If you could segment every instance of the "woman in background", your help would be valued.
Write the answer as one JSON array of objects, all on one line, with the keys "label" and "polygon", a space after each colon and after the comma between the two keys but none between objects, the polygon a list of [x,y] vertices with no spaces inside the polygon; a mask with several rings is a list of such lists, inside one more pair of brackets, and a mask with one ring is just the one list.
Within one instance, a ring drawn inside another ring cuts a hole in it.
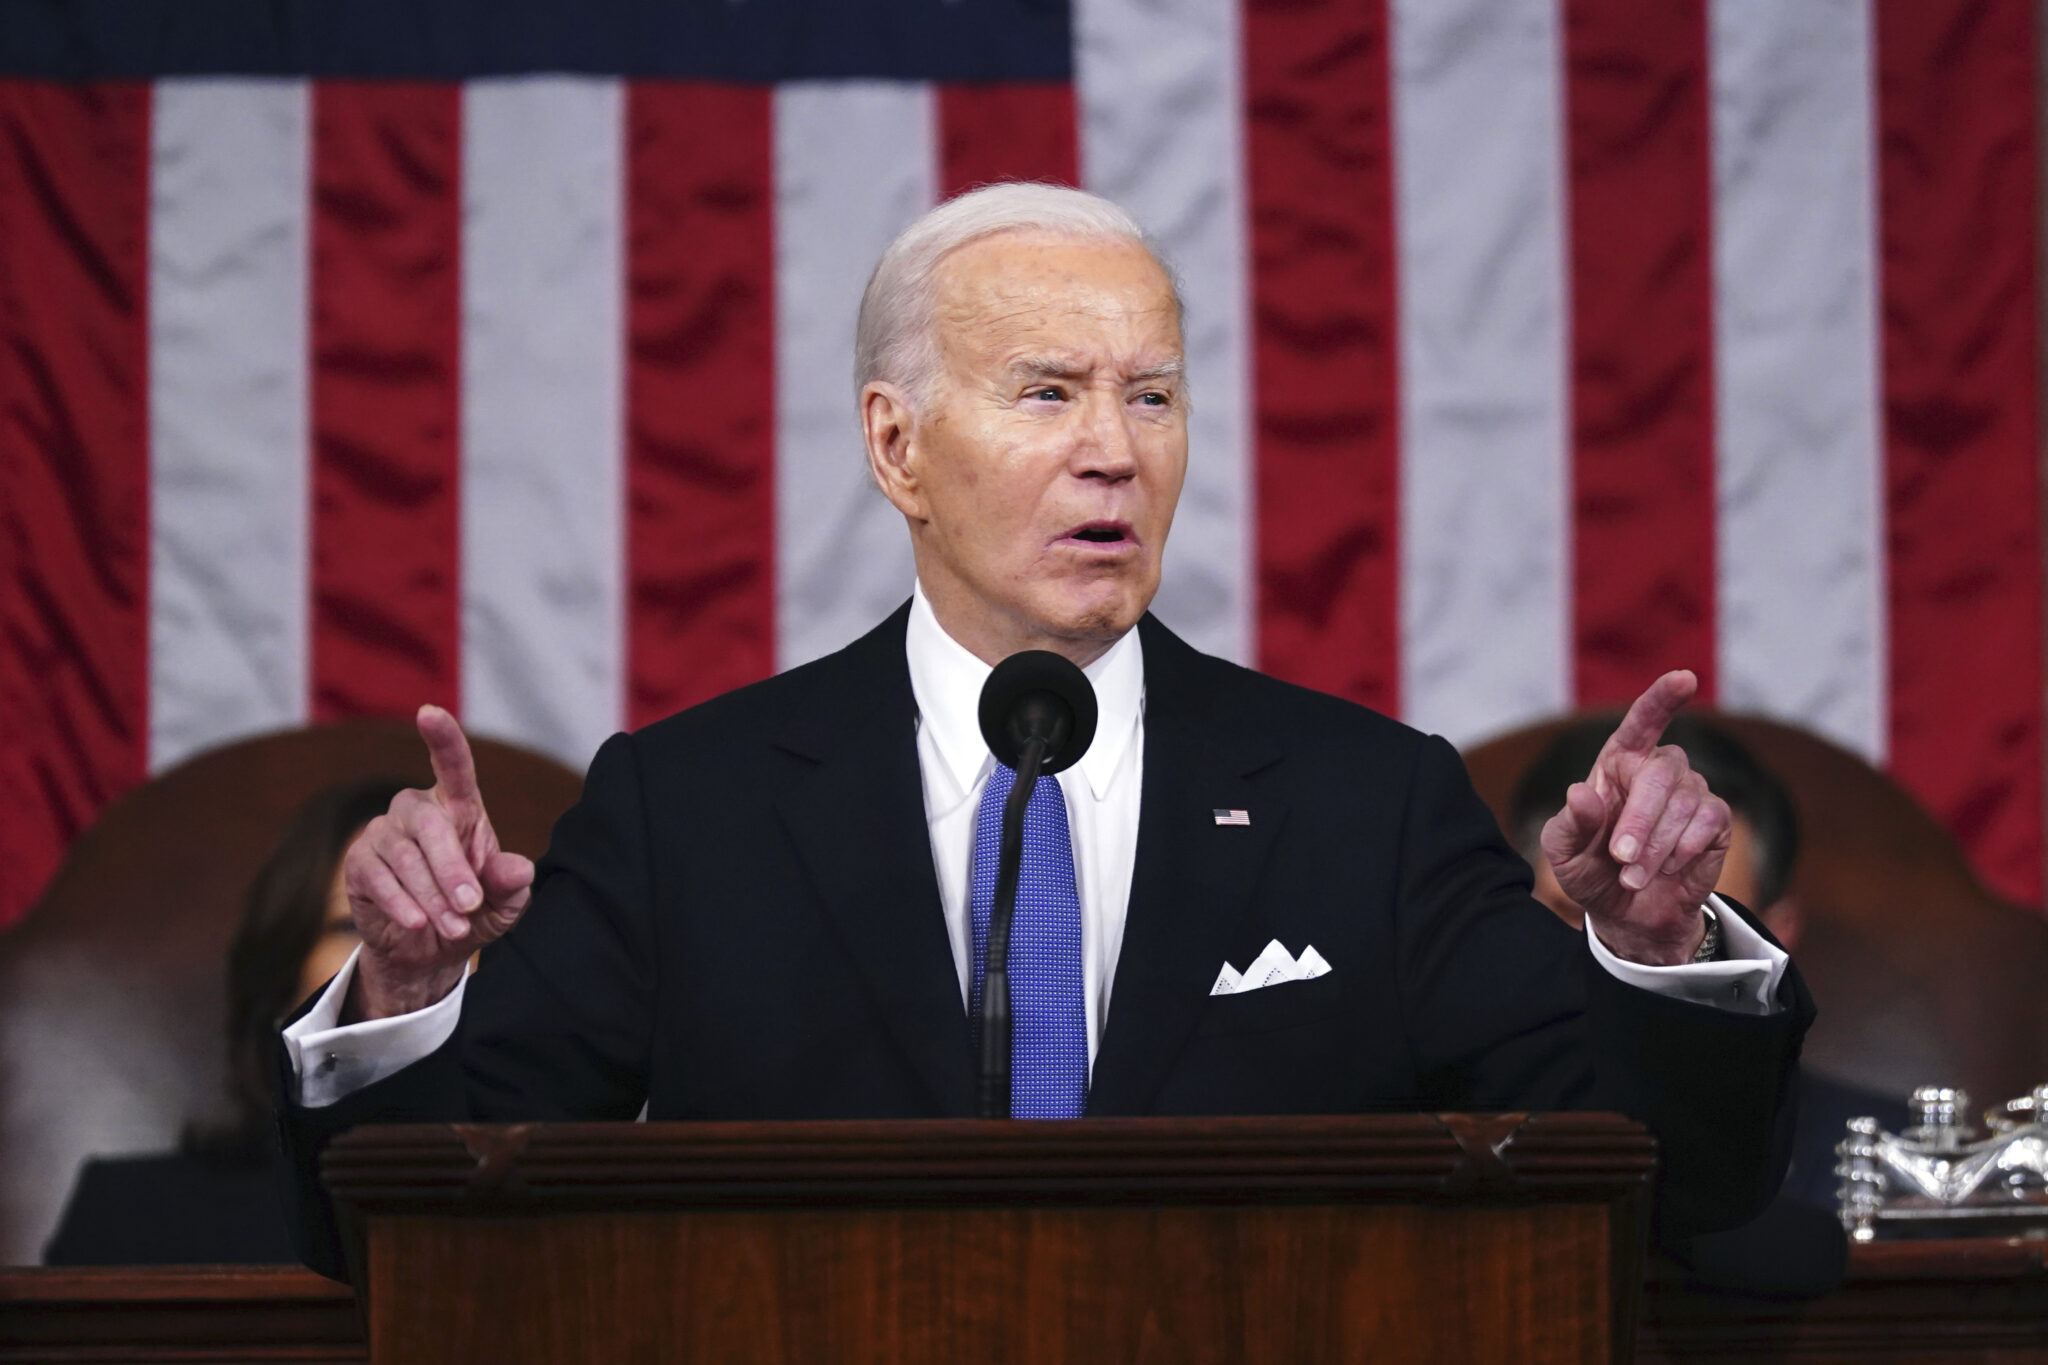
[{"label": "woman in background", "polygon": [[272,1128],[267,1076],[281,1021],[340,968],[358,941],[340,877],[342,855],[362,827],[385,810],[404,783],[379,777],[327,789],[301,808],[247,890],[227,964],[227,1028],[230,1119],[219,1125],[188,1124],[175,1153],[91,1159],[85,1164],[43,1260],[49,1265],[104,1265],[297,1262],[277,1193],[279,1160]]}]

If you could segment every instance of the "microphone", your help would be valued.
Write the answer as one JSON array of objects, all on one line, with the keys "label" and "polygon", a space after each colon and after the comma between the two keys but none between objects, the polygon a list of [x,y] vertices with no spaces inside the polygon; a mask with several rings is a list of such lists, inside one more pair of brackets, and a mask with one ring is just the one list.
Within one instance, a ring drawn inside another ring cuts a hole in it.
[{"label": "microphone", "polygon": [[979,1016],[980,1054],[977,1083],[977,1113],[983,1118],[1010,1117],[1012,1022],[1007,968],[1009,937],[1020,878],[1025,814],[1038,777],[1061,772],[1079,760],[1092,742],[1099,714],[1093,688],[1079,667],[1059,654],[1034,650],[1010,655],[993,669],[982,690],[978,711],[981,732],[995,758],[1018,773],[1003,812],[997,875],[988,928]]}]

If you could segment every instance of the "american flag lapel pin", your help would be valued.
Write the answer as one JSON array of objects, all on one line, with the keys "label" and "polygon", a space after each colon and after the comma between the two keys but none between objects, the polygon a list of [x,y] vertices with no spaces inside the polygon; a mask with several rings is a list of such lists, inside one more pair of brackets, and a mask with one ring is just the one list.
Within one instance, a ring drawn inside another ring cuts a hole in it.
[{"label": "american flag lapel pin", "polygon": [[1243,826],[1248,827],[1250,823],[1249,812],[1241,809],[1217,809],[1213,811],[1214,823],[1218,826]]}]

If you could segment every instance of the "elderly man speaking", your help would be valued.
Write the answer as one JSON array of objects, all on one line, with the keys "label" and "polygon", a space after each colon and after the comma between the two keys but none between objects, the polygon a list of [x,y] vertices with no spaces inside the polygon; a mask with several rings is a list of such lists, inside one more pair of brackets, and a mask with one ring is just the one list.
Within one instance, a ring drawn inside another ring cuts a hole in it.
[{"label": "elderly man speaking", "polygon": [[1449,745],[1362,708],[1198,654],[1148,614],[1187,465],[1190,406],[1175,282],[1122,209],[1074,189],[1002,184],[943,203],[903,233],[875,268],[857,324],[858,411],[872,478],[906,521],[918,574],[909,602],[843,651],[605,743],[538,868],[498,847],[460,727],[443,710],[419,712],[437,784],[401,795],[350,849],[345,876],[364,946],[285,1036],[284,1123],[305,1198],[308,1258],[333,1273],[340,1265],[311,1172],[326,1138],[357,1122],[434,1119],[777,1118],[966,1116],[973,1110],[975,997],[1000,813],[1014,776],[983,744],[975,708],[990,667],[1021,650],[1052,650],[1084,668],[1100,703],[1097,736],[1079,763],[1028,794],[1032,862],[1011,949],[1021,1015],[1011,1062],[1016,1114],[1045,1116],[1605,1107],[1644,1118],[1662,1142],[1662,1218],[1682,1230],[1739,1221],[1768,1196],[1781,1167],[1790,1070],[1812,1009],[1787,959],[1742,912],[1710,895],[1729,841],[1729,811],[1658,736],[1695,687],[1689,673],[1666,674],[1639,699],[1542,839],[1561,883],[1590,914],[1580,937],[1530,898],[1528,867],[1503,840]]}]

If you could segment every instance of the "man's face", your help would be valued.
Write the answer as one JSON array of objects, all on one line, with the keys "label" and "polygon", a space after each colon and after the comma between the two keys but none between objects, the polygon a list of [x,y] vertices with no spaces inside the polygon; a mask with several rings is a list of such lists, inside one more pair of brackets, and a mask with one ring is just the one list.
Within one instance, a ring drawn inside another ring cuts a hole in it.
[{"label": "man's face", "polygon": [[991,663],[1022,648],[1050,648],[1086,663],[1137,622],[1157,591],[1163,550],[1187,464],[1187,405],[1181,371],[1182,343],[1169,280],[1149,254],[1136,246],[1011,232],[971,242],[940,263],[935,326],[940,368],[916,412],[886,386],[870,386],[862,401],[871,461],[881,486],[909,521],[920,579],[943,626],[968,648]]}]

